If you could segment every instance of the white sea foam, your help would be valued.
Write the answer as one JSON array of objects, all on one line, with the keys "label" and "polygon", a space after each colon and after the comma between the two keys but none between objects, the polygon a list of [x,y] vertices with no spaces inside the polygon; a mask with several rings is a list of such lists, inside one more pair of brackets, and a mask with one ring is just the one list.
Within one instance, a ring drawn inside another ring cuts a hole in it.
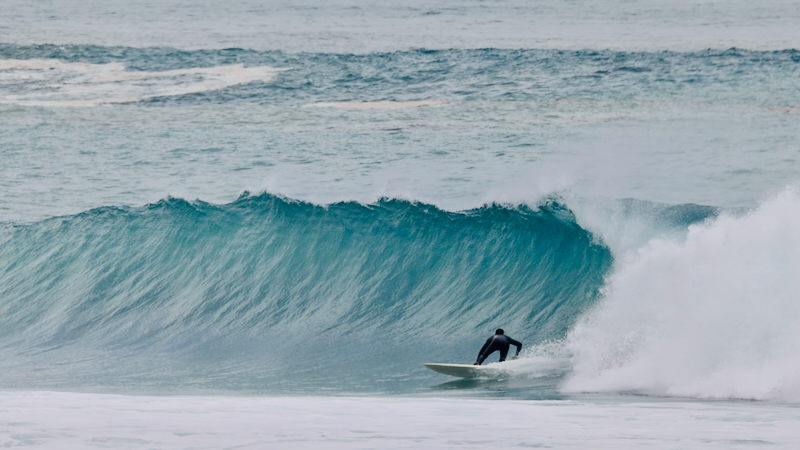
[{"label": "white sea foam", "polygon": [[546,378],[555,379],[560,377],[569,370],[570,364],[569,359],[565,357],[539,356],[526,356],[516,360],[508,360],[501,363],[496,363],[484,364],[487,368],[496,369],[503,373],[515,378]]},{"label": "white sea foam", "polygon": [[[242,64],[161,71],[130,71],[121,63],[98,64],[67,62],[54,59],[34,59],[30,60],[0,60],[0,86],[13,92],[0,97],[0,103],[34,106],[93,106],[102,104],[134,102],[149,98],[184,95],[211,91],[256,81],[270,81],[279,71],[288,70],[264,66],[246,67]],[[14,85],[25,85],[22,95],[13,93]]]},{"label": "white sea foam", "polygon": [[794,402],[800,400],[800,298],[800,197],[791,189],[743,217],[725,215],[708,224],[692,226],[684,239],[655,238],[637,252],[621,257],[607,283],[604,300],[575,327],[566,346],[573,353],[574,374],[564,387],[565,391],[634,391],[658,395],[721,398],[765,399]]},{"label": "white sea foam", "polygon": [[752,448],[754,444],[779,449],[797,448],[800,409],[788,406],[743,402],[700,403],[696,402],[661,402],[612,399],[592,401],[505,401],[420,398],[279,397],[133,396],[48,392],[0,392],[0,439],[5,446],[23,446],[40,449],[149,448],[187,449],[191,448],[302,449],[316,448],[333,449],[386,448],[468,449],[536,447],[610,449],[631,448],[670,449],[678,447],[712,449]]}]

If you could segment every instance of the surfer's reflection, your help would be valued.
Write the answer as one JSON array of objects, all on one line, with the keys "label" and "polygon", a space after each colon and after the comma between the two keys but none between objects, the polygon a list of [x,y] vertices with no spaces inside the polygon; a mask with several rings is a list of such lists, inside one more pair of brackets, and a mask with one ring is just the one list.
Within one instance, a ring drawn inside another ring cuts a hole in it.
[{"label": "surfer's reflection", "polygon": [[451,390],[468,389],[483,388],[502,387],[507,385],[507,379],[470,378],[467,378],[443,383],[431,387],[432,389],[441,390]]},{"label": "surfer's reflection", "polygon": [[468,397],[498,397],[535,400],[561,400],[569,398],[558,391],[558,382],[561,378],[525,378],[510,377],[501,379],[483,378],[468,378],[444,383],[433,386],[429,389],[440,392],[434,395],[442,395],[448,390],[450,394],[458,396],[460,391]]}]

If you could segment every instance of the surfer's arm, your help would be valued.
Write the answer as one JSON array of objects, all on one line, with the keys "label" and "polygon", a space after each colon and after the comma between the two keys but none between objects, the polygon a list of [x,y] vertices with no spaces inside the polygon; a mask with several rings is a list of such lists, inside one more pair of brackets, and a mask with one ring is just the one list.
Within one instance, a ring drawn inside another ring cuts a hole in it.
[{"label": "surfer's arm", "polygon": [[522,345],[520,342],[513,339],[509,338],[509,343],[517,347],[516,354],[517,357],[521,351]]}]

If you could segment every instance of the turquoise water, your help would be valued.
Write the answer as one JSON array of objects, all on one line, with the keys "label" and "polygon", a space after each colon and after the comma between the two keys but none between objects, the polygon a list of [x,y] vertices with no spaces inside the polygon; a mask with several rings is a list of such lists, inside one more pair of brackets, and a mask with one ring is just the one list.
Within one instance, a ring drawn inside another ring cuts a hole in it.
[{"label": "turquoise water", "polygon": [[[799,314],[794,303],[798,200],[793,188],[800,176],[800,64],[795,7],[777,1],[768,12],[747,4],[613,4],[605,12],[585,4],[472,3],[393,6],[349,4],[150,4],[140,9],[111,2],[89,8],[65,0],[48,7],[19,2],[0,23],[0,227],[0,384],[7,388],[141,393],[334,394],[425,394],[557,399],[587,391],[710,398],[797,400],[798,353],[791,350]],[[484,339],[498,326],[526,344],[523,358],[549,368],[507,380],[448,382],[421,367],[423,362],[472,362]]]},{"label": "turquoise water", "polygon": [[[576,223],[573,213],[553,201],[536,209],[495,205],[454,214],[429,205],[387,199],[374,204],[338,203],[323,207],[263,194],[220,206],[170,199],[142,208],[103,208],[76,215],[13,228],[2,245],[4,340],[12,365],[3,371],[6,385],[24,381],[48,386],[74,382],[112,386],[131,377],[143,383],[165,387],[189,382],[199,389],[311,390],[323,387],[339,391],[364,390],[407,392],[428,385],[438,377],[421,367],[424,361],[473,358],[485,329],[501,322],[527,343],[563,338],[580,313],[595,299],[613,257]],[[41,371],[42,356],[50,364],[64,365],[58,371]]]}]

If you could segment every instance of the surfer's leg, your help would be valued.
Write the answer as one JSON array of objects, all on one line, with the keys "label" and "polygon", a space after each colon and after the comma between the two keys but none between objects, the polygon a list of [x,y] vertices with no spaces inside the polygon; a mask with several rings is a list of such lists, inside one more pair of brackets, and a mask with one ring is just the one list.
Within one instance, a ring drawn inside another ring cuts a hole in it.
[{"label": "surfer's leg", "polygon": [[490,346],[484,353],[479,356],[478,361],[478,365],[481,365],[483,361],[496,351],[498,349],[494,349]]},{"label": "surfer's leg", "polygon": [[501,362],[505,361],[507,356],[508,350],[508,348],[504,349],[501,349],[500,352],[500,357],[499,361]]}]

